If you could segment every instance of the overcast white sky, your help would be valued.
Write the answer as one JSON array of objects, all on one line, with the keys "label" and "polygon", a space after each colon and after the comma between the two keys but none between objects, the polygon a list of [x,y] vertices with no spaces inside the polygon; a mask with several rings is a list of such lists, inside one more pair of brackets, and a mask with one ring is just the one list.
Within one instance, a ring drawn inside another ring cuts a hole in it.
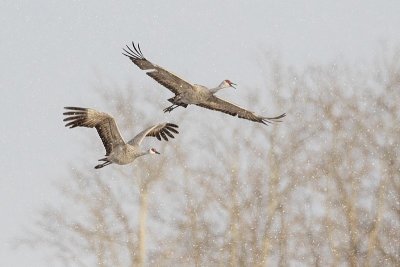
[{"label": "overcast white sky", "polygon": [[[149,78],[138,71],[121,53],[122,47],[131,41],[139,41],[146,57],[157,64],[167,68],[193,82],[209,86],[216,86],[222,79],[229,79],[240,85],[234,95],[239,99],[246,96],[246,92],[239,87],[261,86],[262,80],[256,61],[263,51],[269,50],[279,52],[285,63],[299,67],[312,63],[328,63],[342,57],[349,61],[372,57],[382,40],[395,45],[400,45],[400,1],[210,1],[58,1],[42,0],[34,1],[2,0],[0,6],[0,29],[1,33],[0,50],[0,86],[1,94],[0,117],[2,124],[0,131],[0,213],[0,266],[44,266],[44,254],[39,251],[32,251],[25,249],[13,250],[9,247],[14,237],[25,227],[33,222],[36,212],[46,203],[56,201],[57,193],[52,185],[56,181],[67,178],[68,163],[73,161],[79,147],[72,142],[79,134],[65,130],[62,121],[62,107],[69,105],[102,108],[102,104],[91,94],[91,87],[99,72],[104,80],[123,84],[130,79],[140,86],[149,84]],[[167,91],[161,100],[166,105]],[[87,164],[92,169],[93,161]],[[161,111],[158,118],[164,116]]]}]

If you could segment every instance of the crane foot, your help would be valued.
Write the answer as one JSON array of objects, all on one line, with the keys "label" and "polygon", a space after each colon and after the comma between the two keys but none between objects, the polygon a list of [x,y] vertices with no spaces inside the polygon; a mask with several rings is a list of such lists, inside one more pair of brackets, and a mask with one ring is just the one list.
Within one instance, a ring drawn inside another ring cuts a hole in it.
[{"label": "crane foot", "polygon": [[168,107],[163,110],[165,112],[163,113],[170,112],[176,108],[178,107],[178,105],[174,105],[176,104],[172,105]]}]

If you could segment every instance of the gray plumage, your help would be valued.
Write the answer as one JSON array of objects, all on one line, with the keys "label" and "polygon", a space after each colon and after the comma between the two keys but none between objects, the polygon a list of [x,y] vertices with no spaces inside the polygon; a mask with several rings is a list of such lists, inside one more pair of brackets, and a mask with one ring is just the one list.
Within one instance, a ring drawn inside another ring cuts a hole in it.
[{"label": "gray plumage", "polygon": [[128,46],[126,46],[128,50],[124,49],[123,55],[129,57],[131,61],[141,69],[147,71],[146,74],[171,91],[176,95],[174,97],[167,100],[172,103],[172,105],[164,109],[164,112],[170,112],[174,109],[180,106],[185,108],[190,104],[194,104],[209,109],[218,111],[249,120],[265,124],[266,125],[273,122],[280,122],[280,119],[286,116],[286,112],[276,117],[266,117],[260,116],[251,111],[213,95],[223,88],[231,87],[235,88],[235,84],[228,80],[224,80],[218,87],[211,89],[203,86],[190,83],[177,75],[157,65],[152,63],[145,58],[142,53],[139,45],[136,47],[132,41],[133,50]]},{"label": "gray plumage", "polygon": [[68,121],[65,126],[70,128],[81,127],[86,127],[91,128],[95,127],[102,141],[106,151],[105,158],[98,160],[105,162],[94,167],[97,169],[101,168],[110,164],[115,163],[121,165],[131,163],[138,157],[149,154],[161,154],[153,148],[146,151],[140,151],[140,144],[144,138],[149,136],[156,137],[160,142],[163,138],[166,142],[170,138],[174,138],[174,134],[180,133],[175,129],[179,127],[171,123],[163,123],[156,125],[154,125],[142,131],[131,140],[127,142],[124,141],[120,133],[114,118],[108,114],[93,109],[77,107],[66,107],[64,108],[70,111],[62,113],[67,116],[63,121]]}]

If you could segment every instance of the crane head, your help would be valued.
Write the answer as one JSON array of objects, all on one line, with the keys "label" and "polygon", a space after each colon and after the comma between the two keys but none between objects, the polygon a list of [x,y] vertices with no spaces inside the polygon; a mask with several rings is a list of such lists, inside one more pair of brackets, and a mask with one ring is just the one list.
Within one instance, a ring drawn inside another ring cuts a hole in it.
[{"label": "crane head", "polygon": [[224,82],[226,85],[226,87],[232,87],[236,89],[235,85],[237,85],[229,80],[224,80],[223,84]]},{"label": "crane head", "polygon": [[154,148],[152,148],[149,150],[150,154],[161,154]]}]

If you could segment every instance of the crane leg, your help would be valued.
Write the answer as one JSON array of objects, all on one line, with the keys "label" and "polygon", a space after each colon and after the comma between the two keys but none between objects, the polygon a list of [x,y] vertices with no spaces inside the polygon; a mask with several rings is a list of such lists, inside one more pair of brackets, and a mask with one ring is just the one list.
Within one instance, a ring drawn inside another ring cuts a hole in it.
[{"label": "crane leg", "polygon": [[174,104],[168,107],[163,110],[165,112],[163,113],[170,112],[176,108],[180,106],[176,104]]},{"label": "crane leg", "polygon": [[97,169],[102,168],[108,165],[112,164],[112,162],[106,161],[106,162],[95,166],[94,168]]}]

